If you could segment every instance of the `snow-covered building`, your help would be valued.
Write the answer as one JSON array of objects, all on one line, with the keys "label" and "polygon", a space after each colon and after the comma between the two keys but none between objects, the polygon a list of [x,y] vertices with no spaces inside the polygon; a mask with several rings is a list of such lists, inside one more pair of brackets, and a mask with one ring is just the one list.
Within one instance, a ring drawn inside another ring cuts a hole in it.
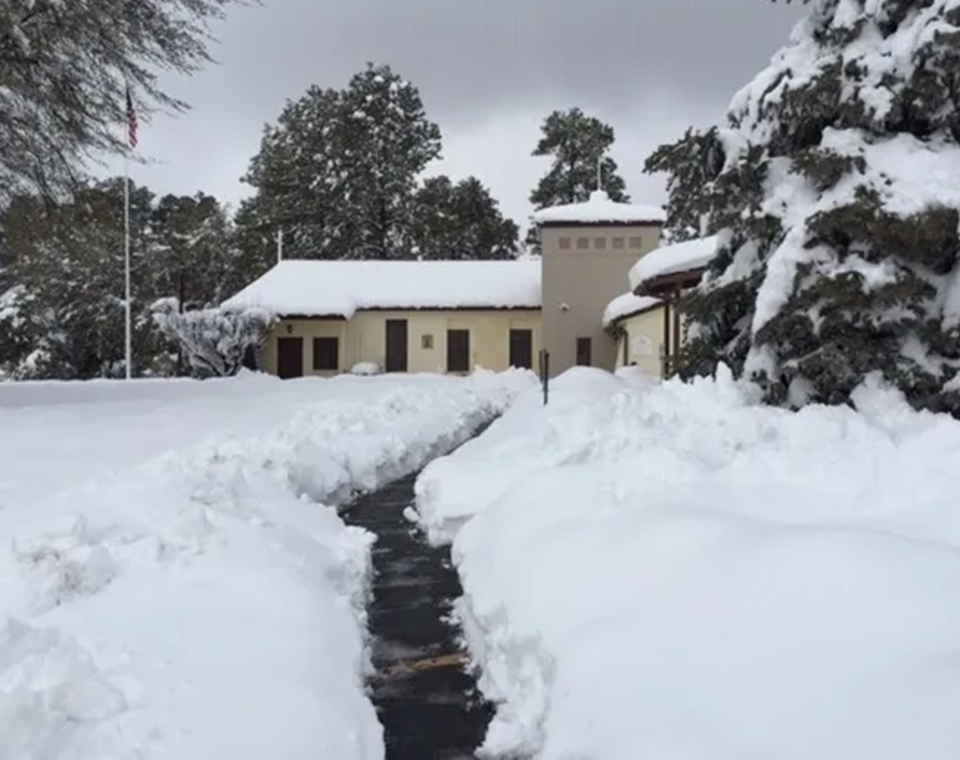
[{"label": "snow-covered building", "polygon": [[683,292],[697,285],[717,248],[717,236],[712,236],[660,247],[648,253],[635,262],[629,272],[630,291],[622,294],[609,303],[604,316],[604,326],[618,341],[617,366],[638,365],[649,375],[662,376],[672,374],[672,362],[682,344],[684,332],[677,303]]},{"label": "snow-covered building", "polygon": [[613,338],[617,346],[615,367],[638,366],[650,377],[662,377],[664,368],[664,355],[662,338],[664,319],[664,303],[659,299],[646,296],[638,296],[632,292],[626,292],[613,299],[605,310],[602,323],[604,328]]},{"label": "snow-covered building", "polygon": [[550,356],[551,374],[558,374],[575,365],[590,365],[613,369],[617,361],[617,342],[610,332],[604,329],[603,316],[612,298],[623,291],[631,268],[645,254],[658,246],[666,213],[659,207],[613,202],[603,191],[595,191],[587,202],[557,206],[536,212],[533,218],[538,227],[542,253],[543,343]]},{"label": "snow-covered building", "polygon": [[[613,369],[618,365],[618,335],[609,329],[608,304],[625,287],[632,267],[659,244],[665,212],[657,207],[613,202],[600,190],[584,202],[544,209],[533,216],[539,230],[542,256],[519,261],[456,262],[287,260],[280,263],[223,304],[227,308],[259,308],[277,315],[266,343],[263,359],[264,368],[283,377],[343,372],[360,365],[374,365],[387,372],[468,372],[480,367],[499,371],[511,366],[536,368],[541,349],[549,353],[550,375],[556,375],[577,364]],[[648,319],[647,331],[659,329],[659,322]]]},{"label": "snow-covered building", "polygon": [[347,371],[359,364],[374,365],[387,372],[468,372],[477,367],[504,369],[511,365],[532,367],[540,347],[541,265],[536,261],[344,261],[284,260],[222,305],[226,308],[261,308],[279,317],[266,341],[264,361],[266,370],[287,378],[310,374],[331,374]]}]

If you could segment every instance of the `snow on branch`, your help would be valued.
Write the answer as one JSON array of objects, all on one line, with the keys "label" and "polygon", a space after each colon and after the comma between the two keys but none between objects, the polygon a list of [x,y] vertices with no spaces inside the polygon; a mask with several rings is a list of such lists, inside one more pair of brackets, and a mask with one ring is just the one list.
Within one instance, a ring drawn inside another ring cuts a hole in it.
[{"label": "snow on branch", "polygon": [[212,308],[181,312],[175,298],[157,300],[153,307],[153,317],[162,334],[182,348],[192,368],[202,375],[211,376],[233,376],[241,369],[248,351],[257,349],[261,344],[267,330],[274,320],[274,316],[269,312],[258,309],[236,309]]}]

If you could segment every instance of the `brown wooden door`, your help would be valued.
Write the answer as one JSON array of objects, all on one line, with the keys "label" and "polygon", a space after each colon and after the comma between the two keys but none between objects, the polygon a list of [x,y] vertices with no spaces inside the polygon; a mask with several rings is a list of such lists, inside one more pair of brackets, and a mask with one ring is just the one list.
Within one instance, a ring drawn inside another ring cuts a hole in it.
[{"label": "brown wooden door", "polygon": [[509,362],[511,367],[526,369],[532,369],[532,330],[528,329],[511,329],[509,339]]},{"label": "brown wooden door", "polygon": [[277,374],[282,379],[298,378],[303,376],[303,339],[299,337],[279,337],[277,341]]},{"label": "brown wooden door", "polygon": [[386,320],[386,345],[385,372],[408,372],[408,325],[407,320],[399,320]]},{"label": "brown wooden door", "polygon": [[587,337],[577,338],[576,347],[576,351],[577,365],[582,366],[592,366],[592,345],[591,338]]},{"label": "brown wooden door", "polygon": [[453,373],[468,373],[470,369],[470,337],[469,330],[463,329],[449,329],[447,333],[447,371]]}]

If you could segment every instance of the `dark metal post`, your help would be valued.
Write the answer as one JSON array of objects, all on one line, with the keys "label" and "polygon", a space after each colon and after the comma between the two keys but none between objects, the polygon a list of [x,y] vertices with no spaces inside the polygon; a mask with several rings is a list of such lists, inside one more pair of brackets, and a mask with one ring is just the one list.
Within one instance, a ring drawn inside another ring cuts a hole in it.
[{"label": "dark metal post", "polygon": [[547,406],[549,397],[549,352],[541,348],[539,355],[539,366],[543,395],[543,404]]}]

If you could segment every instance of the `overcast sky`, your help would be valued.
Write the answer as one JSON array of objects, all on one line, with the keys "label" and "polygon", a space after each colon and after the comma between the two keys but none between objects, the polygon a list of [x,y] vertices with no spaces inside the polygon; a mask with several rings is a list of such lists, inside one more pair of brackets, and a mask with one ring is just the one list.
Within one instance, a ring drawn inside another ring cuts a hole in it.
[{"label": "overcast sky", "polygon": [[214,30],[220,41],[211,50],[219,63],[192,77],[167,78],[168,90],[194,105],[190,111],[173,119],[160,114],[150,123],[140,122],[140,151],[152,164],[131,168],[132,179],[159,192],[192,193],[201,189],[233,204],[251,191],[238,180],[258,148],[263,123],[275,121],[286,99],[299,97],[310,84],[340,88],[369,61],[388,64],[419,87],[429,116],[441,126],[444,157],[428,173],[446,172],[456,179],[473,173],[489,186],[506,214],[526,227],[528,193],[549,164],[529,156],[538,139],[540,122],[552,110],[577,106],[613,125],[618,139],[613,154],[636,202],[663,202],[663,179],[641,174],[644,159],[657,145],[677,138],[687,126],[717,123],[733,93],[747,82],[785,42],[803,7],[759,0],[262,0],[261,6],[231,8],[229,19]]}]

